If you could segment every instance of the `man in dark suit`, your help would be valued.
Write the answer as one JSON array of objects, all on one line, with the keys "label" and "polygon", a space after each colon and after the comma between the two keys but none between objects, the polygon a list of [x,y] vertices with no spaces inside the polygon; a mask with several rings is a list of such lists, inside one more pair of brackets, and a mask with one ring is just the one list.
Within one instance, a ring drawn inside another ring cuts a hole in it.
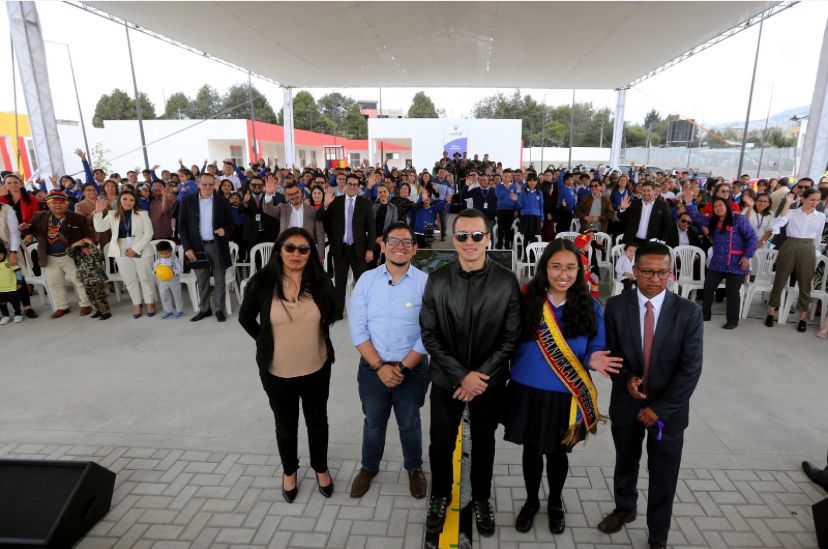
[{"label": "man in dark suit", "polygon": [[355,283],[367,268],[367,263],[373,259],[373,246],[376,236],[373,209],[370,201],[360,196],[359,179],[354,173],[347,177],[345,195],[335,197],[332,191],[326,192],[324,210],[321,214],[326,232],[329,236],[330,250],[334,263],[334,279],[337,303],[337,319],[343,319],[348,270],[352,270]]},{"label": "man in dark suit", "polygon": [[682,245],[690,245],[702,248],[702,241],[692,224],[692,217],[686,212],[679,215],[675,224],[672,225],[666,237],[666,244],[672,248]]},{"label": "man in dark suit", "polygon": [[642,200],[637,200],[627,209],[619,209],[619,217],[625,224],[624,243],[634,243],[642,244],[652,239],[665,240],[672,223],[669,206],[660,196],[653,182],[646,181],[642,185]]},{"label": "man in dark suit", "polygon": [[300,185],[294,182],[286,183],[284,190],[286,197],[289,202],[285,204],[277,204],[275,200],[263,205],[263,210],[266,215],[275,218],[278,222],[279,234],[292,227],[303,228],[313,235],[319,254],[320,260],[324,262],[325,250],[325,231],[318,210],[303,201],[303,193]]},{"label": "man in dark suit", "polygon": [[[279,222],[278,218],[263,214],[265,204],[279,205],[286,202],[284,196],[276,191],[276,179],[268,175],[266,186],[259,177],[251,177],[249,185],[249,192],[245,194],[245,198],[239,208],[239,212],[246,215],[245,223],[242,229],[242,239],[248,249],[260,243],[274,243],[279,233]],[[262,267],[257,264],[257,268]]]},{"label": "man in dark suit", "polygon": [[181,241],[188,261],[196,261],[198,252],[205,252],[211,267],[195,269],[199,294],[199,312],[190,319],[193,323],[213,314],[210,304],[210,284],[211,270],[215,283],[214,297],[217,322],[226,321],[225,310],[225,271],[232,266],[228,238],[234,226],[231,207],[229,201],[215,191],[215,177],[211,174],[205,173],[200,176],[199,193],[185,197],[181,203],[180,229]]},{"label": "man in dark suit", "polygon": [[494,224],[497,211],[497,199],[495,195],[495,190],[489,186],[489,178],[485,174],[478,176],[476,171],[472,171],[466,179],[468,186],[462,191],[461,196],[464,200],[472,198],[473,208],[484,213],[489,220],[489,224]]},{"label": "man in dark suit", "polygon": [[703,320],[701,307],[666,290],[671,265],[670,250],[661,243],[646,243],[637,249],[634,268],[638,290],[611,298],[607,303],[605,311],[606,342],[612,356],[623,358],[624,368],[614,377],[609,411],[616,454],[614,478],[615,510],[600,522],[598,529],[607,534],[617,532],[637,517],[637,483],[643,438],[647,434],[649,480],[647,510],[650,549],[666,547],[682,452],[684,432],[688,425],[690,399],[701,375],[703,343]]}]

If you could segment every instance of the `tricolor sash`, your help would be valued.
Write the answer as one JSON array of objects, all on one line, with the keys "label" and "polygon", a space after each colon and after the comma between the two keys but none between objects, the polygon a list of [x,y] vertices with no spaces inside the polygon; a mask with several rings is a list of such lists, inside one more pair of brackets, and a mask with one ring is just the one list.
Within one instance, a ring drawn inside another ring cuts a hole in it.
[{"label": "tricolor sash", "polygon": [[536,341],[549,366],[567,388],[572,396],[568,427],[562,442],[569,447],[578,442],[581,426],[585,426],[587,434],[595,434],[601,417],[597,407],[597,391],[586,368],[582,365],[569,346],[562,332],[548,298],[543,306],[543,317],[538,327]]}]

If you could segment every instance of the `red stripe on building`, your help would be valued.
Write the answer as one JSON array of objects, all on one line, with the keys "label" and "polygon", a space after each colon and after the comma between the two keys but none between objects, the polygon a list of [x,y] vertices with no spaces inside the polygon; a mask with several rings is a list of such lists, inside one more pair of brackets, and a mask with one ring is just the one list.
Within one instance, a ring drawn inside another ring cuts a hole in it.
[{"label": "red stripe on building", "polygon": [[11,160],[10,154],[8,150],[6,136],[0,136],[0,155],[2,155],[3,164],[6,170],[12,171],[16,171],[16,167],[14,165]]},{"label": "red stripe on building", "polygon": [[18,150],[20,151],[22,163],[23,163],[24,177],[28,180],[31,176],[31,165],[29,160],[28,153],[25,143],[24,137],[19,137],[18,142]]}]

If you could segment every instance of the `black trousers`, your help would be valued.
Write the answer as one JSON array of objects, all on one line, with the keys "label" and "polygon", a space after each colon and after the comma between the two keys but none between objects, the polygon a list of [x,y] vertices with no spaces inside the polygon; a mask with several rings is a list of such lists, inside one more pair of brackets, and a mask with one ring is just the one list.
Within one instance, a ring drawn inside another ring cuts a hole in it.
[{"label": "black trousers", "polygon": [[525,215],[520,217],[519,227],[524,239],[524,246],[528,247],[529,243],[536,242],[536,236],[541,235],[541,223],[542,219],[539,217],[531,215]]},{"label": "black trousers", "polygon": [[[471,461],[472,500],[477,501],[490,500],[495,448],[495,433],[502,407],[505,401],[505,386],[492,386],[469,403],[470,413],[470,427],[472,444]],[[431,402],[431,417],[429,457],[432,471],[432,495],[451,498],[453,479],[452,458],[464,408],[466,403],[452,398],[452,392],[432,383],[430,402]]]},{"label": "black trousers", "polygon": [[[649,532],[649,542],[666,546],[680,466],[683,444],[683,431],[676,433],[664,433],[661,441],[656,440],[656,433],[652,428],[648,434],[647,444],[649,477],[647,511],[647,521]],[[637,485],[643,438],[647,429],[637,421],[634,425],[620,427],[612,425],[612,434],[616,452],[616,463],[614,475],[614,494],[616,511],[633,512],[637,510]]]},{"label": "black trousers", "polygon": [[364,257],[357,255],[353,246],[343,244],[341,255],[334,255],[334,279],[337,310],[337,316],[340,317],[344,314],[346,290],[349,269],[353,272],[354,282],[367,270],[367,266]]},{"label": "black trousers", "polygon": [[556,233],[565,232],[569,232],[571,229],[571,225],[574,215],[573,213],[563,209],[559,209],[556,216]]},{"label": "black trousers", "polygon": [[725,279],[726,289],[726,316],[728,322],[738,322],[740,315],[740,298],[739,291],[745,280],[745,275],[741,275],[710,270],[708,270],[705,279],[703,306],[703,315],[705,319],[710,318],[711,314],[712,305],[716,291],[720,283]]},{"label": "black trousers", "polygon": [[311,466],[318,474],[328,470],[327,461],[328,438],[327,404],[329,393],[331,366],[328,361],[320,370],[309,375],[290,378],[278,377],[266,372],[261,377],[262,385],[268,397],[269,403],[274,415],[277,444],[285,476],[290,476],[299,469],[298,450],[298,428],[300,399],[308,433]]},{"label": "black trousers", "polygon": [[498,230],[496,235],[497,239],[495,247],[499,249],[511,249],[514,235],[513,236],[512,224],[514,220],[514,210],[497,210],[496,215]]},{"label": "black trousers", "polygon": [[[523,476],[527,493],[527,504],[539,507],[539,490],[542,479],[544,460],[544,454],[538,449],[524,444],[522,459]],[[566,449],[562,447],[555,452],[545,454],[546,460],[547,479],[549,484],[549,498],[548,503],[550,507],[557,508],[562,507],[561,493],[568,473],[568,455]]]}]

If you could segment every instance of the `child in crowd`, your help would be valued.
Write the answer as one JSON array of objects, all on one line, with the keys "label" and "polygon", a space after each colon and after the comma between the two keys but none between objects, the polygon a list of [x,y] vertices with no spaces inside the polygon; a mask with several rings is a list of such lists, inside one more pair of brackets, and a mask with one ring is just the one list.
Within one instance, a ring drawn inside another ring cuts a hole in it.
[{"label": "child in crowd", "polygon": [[77,266],[79,279],[83,285],[86,292],[96,311],[91,317],[106,320],[112,317],[107,297],[107,286],[108,278],[105,268],[105,260],[101,248],[91,238],[85,238],[73,244],[68,253]]},{"label": "child in crowd", "polygon": [[139,186],[138,191],[137,209],[148,212],[150,207],[151,193],[151,189],[149,185],[143,184]]},{"label": "child in crowd", "polygon": [[625,245],[624,252],[617,260],[615,269],[616,279],[622,282],[623,288],[623,293],[631,291],[637,287],[633,270],[633,266],[638,245],[634,243],[629,243]]},{"label": "child in crowd", "polygon": [[428,191],[423,190],[421,194],[421,199],[413,208],[410,213],[410,223],[415,233],[417,240],[417,244],[419,248],[430,248],[433,240],[433,232],[437,217],[440,211],[445,207],[446,201],[442,200],[433,201]]},{"label": "child in crowd", "polygon": [[0,325],[7,325],[10,321],[8,303],[11,303],[14,313],[14,322],[19,324],[23,320],[20,297],[17,290],[22,287],[22,273],[16,259],[9,257],[3,244],[0,241]]},{"label": "child in crowd", "polygon": [[[172,245],[166,241],[161,241],[156,246],[159,256],[152,266],[158,280],[158,286],[164,312],[161,316],[162,320],[173,318],[177,319],[184,316],[183,307],[180,276],[183,272],[183,268],[178,258],[174,256]],[[175,308],[173,312],[173,300]]]}]

